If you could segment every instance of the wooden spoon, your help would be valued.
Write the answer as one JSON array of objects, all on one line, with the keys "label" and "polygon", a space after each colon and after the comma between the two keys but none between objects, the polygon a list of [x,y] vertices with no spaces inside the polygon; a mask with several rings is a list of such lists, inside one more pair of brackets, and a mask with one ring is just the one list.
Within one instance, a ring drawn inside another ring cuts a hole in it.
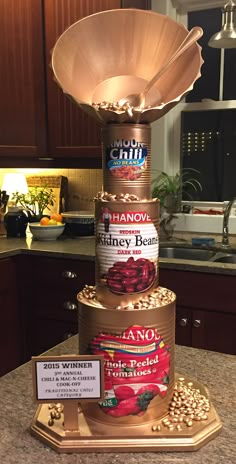
[{"label": "wooden spoon", "polygon": [[152,87],[157,81],[167,70],[179,56],[180,56],[194,43],[202,36],[203,32],[202,28],[198,27],[193,27],[187,35],[181,44],[175,52],[167,62],[153,77],[146,85],[142,93],[136,94],[131,94],[119,100],[118,105],[122,107],[124,105],[128,104],[132,108],[144,108],[146,96]]}]

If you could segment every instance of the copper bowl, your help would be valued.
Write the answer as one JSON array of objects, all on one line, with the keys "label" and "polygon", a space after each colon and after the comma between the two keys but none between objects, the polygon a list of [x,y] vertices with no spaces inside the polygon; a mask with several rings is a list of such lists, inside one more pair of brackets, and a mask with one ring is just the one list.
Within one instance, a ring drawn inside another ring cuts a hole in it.
[{"label": "copper bowl", "polygon": [[127,95],[140,92],[144,89],[145,85],[170,57],[188,34],[188,30],[181,24],[166,16],[150,11],[135,9],[119,9],[100,12],[84,18],[72,25],[59,37],[52,54],[52,66],[56,80],[66,94],[73,98],[85,111],[102,123],[113,122],[128,122],[149,123],[158,119],[175,106],[182,97],[193,88],[193,84],[200,76],[200,69],[203,62],[201,55],[201,48],[196,42],[187,50],[183,54],[155,84],[146,99],[147,106],[141,113],[134,111],[132,116],[125,111],[108,110],[94,107],[93,103],[110,102],[116,102]]}]

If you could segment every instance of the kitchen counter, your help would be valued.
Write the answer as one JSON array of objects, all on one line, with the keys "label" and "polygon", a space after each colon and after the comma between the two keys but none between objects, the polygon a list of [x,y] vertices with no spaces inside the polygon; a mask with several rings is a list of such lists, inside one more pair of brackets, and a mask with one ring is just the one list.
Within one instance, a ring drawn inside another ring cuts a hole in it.
[{"label": "kitchen counter", "polygon": [[[95,237],[76,238],[72,239],[64,237],[54,241],[36,241],[29,236],[25,239],[23,239],[0,237],[0,259],[3,258],[20,254],[42,255],[57,258],[84,259],[94,261],[95,259]],[[236,264],[228,263],[218,263],[206,261],[189,260],[168,258],[159,258],[159,263],[160,269],[172,269],[188,271],[211,273],[229,275],[236,275]],[[173,246],[175,242],[164,242],[160,245],[169,246]],[[188,242],[181,242],[181,247],[190,245]],[[236,248],[233,248],[228,251],[236,253]]]},{"label": "kitchen counter", "polygon": [[33,240],[29,235],[24,239],[10,238],[0,237],[0,259],[5,257],[12,256],[19,254],[26,254],[37,255],[52,256],[60,258],[82,259],[93,260],[95,259],[95,242],[94,237],[76,238],[74,239],[66,238],[50,241],[41,241]]},{"label": "kitchen counter", "polygon": [[[31,464],[37,464],[43,462],[43,464],[95,464],[123,464],[124,462],[142,464],[161,464],[165,463],[174,464],[236,464],[236,444],[235,440],[236,418],[236,380],[235,357],[230,355],[222,354],[180,346],[176,346],[176,371],[182,375],[189,375],[208,387],[210,397],[223,424],[223,429],[219,435],[200,449],[194,452],[154,453],[147,452],[143,453],[109,453],[59,454],[46,446],[31,435],[29,430],[37,405],[33,403],[32,390],[31,363],[26,364],[0,378],[0,408],[1,412],[0,435],[0,464],[23,464],[27,462]],[[73,354],[78,352],[78,337],[74,336],[46,353],[52,355]]]}]

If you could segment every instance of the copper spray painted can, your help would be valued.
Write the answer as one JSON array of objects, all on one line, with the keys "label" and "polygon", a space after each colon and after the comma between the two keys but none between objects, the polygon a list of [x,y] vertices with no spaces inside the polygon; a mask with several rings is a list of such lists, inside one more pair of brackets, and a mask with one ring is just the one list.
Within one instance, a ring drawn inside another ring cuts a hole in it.
[{"label": "copper spray painted can", "polygon": [[101,131],[102,141],[103,167],[103,185],[104,191],[115,194],[125,193],[137,195],[141,200],[150,198],[150,184],[151,146],[151,127],[147,124],[109,124]]},{"label": "copper spray painted can", "polygon": [[149,294],[158,286],[158,265],[159,243],[159,201],[153,199],[146,201],[125,202],[96,200],[95,204],[96,238],[96,289],[98,301],[110,308],[122,306],[132,303]]},{"label": "copper spray painted can", "polygon": [[[175,314],[175,294],[169,290],[159,287],[153,295],[160,295],[160,303],[156,302],[156,307],[133,310],[123,309],[119,310],[109,309],[95,301],[87,300],[79,293],[79,325],[80,329],[79,346],[80,354],[104,355],[104,384],[105,396],[102,403],[82,403],[82,410],[94,434],[102,429],[104,434],[127,434],[127,427],[140,426],[160,419],[168,413],[169,404],[173,395],[174,381]],[[109,429],[111,425],[120,427],[118,431]]]}]

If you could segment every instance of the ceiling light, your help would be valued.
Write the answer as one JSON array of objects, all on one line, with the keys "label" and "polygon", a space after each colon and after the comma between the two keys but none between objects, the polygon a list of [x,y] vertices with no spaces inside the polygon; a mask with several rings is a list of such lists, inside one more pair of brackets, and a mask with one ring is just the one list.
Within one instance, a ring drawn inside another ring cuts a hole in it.
[{"label": "ceiling light", "polygon": [[209,46],[215,48],[222,48],[227,49],[232,48],[236,48],[236,26],[235,22],[236,12],[236,6],[232,0],[231,0],[223,7],[222,12],[223,16],[222,17],[222,29],[211,37],[208,43]]}]

